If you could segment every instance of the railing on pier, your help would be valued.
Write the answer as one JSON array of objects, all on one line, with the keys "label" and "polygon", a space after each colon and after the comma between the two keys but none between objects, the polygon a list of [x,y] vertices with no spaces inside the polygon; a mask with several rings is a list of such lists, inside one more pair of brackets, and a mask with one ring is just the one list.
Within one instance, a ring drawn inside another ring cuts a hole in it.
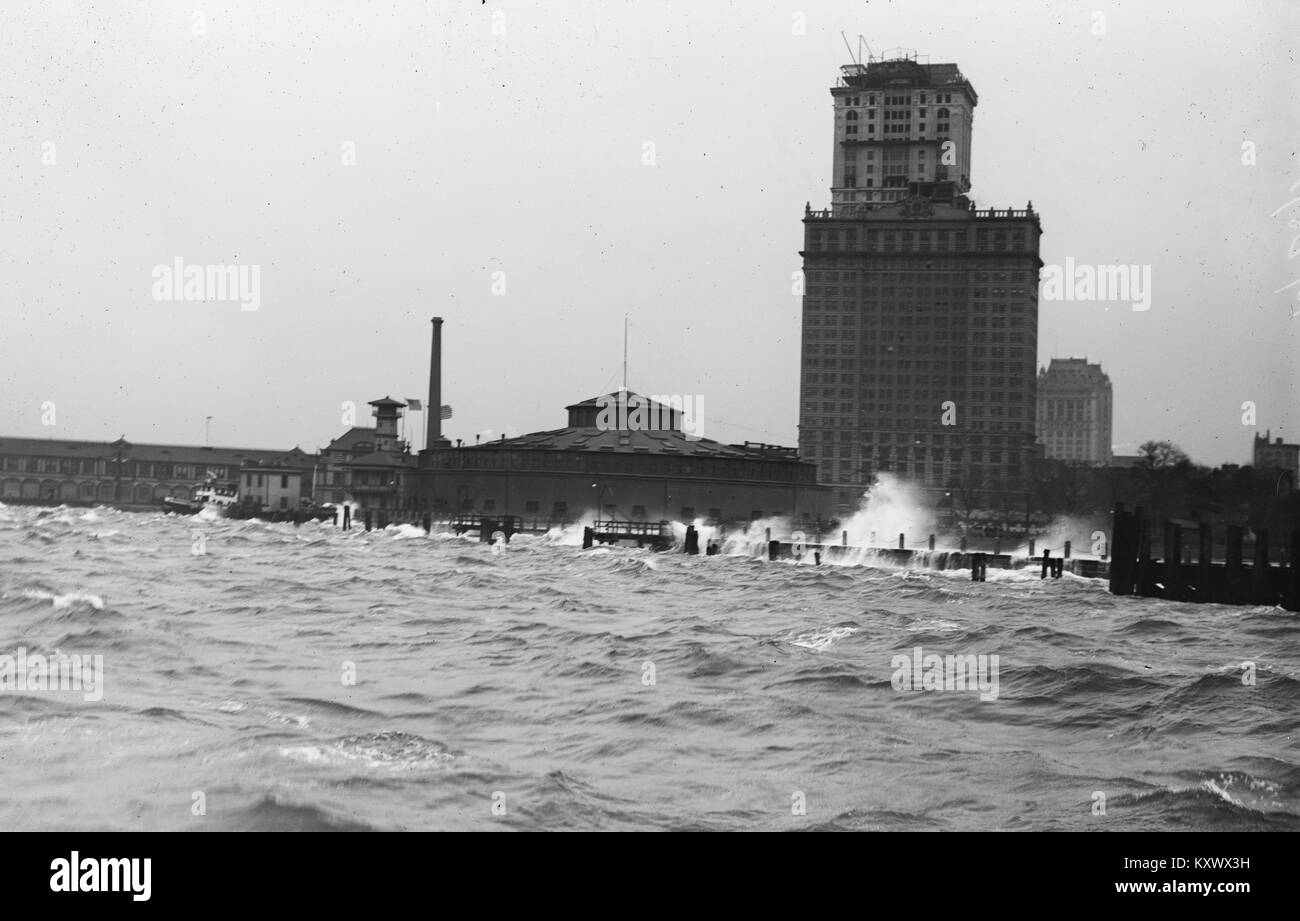
[{"label": "railing on pier", "polygon": [[655,522],[637,521],[598,520],[593,523],[593,529],[598,533],[615,533],[636,536],[672,536],[671,525],[666,521]]},{"label": "railing on pier", "polygon": [[583,548],[588,549],[595,543],[616,543],[620,541],[636,541],[638,547],[648,544],[660,549],[670,546],[675,540],[671,523],[665,520],[657,522],[604,520],[596,520],[591,527],[584,527]]}]

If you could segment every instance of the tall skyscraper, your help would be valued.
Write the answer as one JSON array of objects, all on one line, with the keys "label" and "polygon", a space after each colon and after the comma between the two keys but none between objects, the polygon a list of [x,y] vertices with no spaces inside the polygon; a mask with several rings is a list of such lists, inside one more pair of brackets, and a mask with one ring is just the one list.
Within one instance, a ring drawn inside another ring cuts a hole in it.
[{"label": "tall skyscraper", "polygon": [[1031,208],[977,210],[969,197],[972,129],[977,93],[955,64],[928,64],[911,55],[845,66],[831,93],[834,105],[834,148],[831,208],[805,212],[800,429],[800,454],[818,463],[821,482],[831,485],[839,512],[853,511],[876,473],[893,471],[924,487],[942,511],[963,505],[993,508],[1022,503],[1035,448],[1035,403],[1040,221]]},{"label": "tall skyscraper", "polygon": [[1099,364],[1089,364],[1086,359],[1069,358],[1061,359],[1052,358],[1049,368],[1039,372],[1037,404],[1038,437],[1047,458],[1083,464],[1108,465],[1112,462],[1112,386]]}]

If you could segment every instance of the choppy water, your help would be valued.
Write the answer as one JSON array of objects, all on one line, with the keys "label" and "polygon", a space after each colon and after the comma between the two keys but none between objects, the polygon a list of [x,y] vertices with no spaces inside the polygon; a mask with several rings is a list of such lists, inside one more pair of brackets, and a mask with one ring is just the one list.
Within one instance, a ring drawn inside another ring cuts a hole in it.
[{"label": "choppy water", "polygon": [[[0,652],[103,654],[104,699],[89,703],[77,691],[0,691],[0,829],[1300,829],[1300,618],[1284,611],[1111,598],[1100,581],[991,572],[988,584],[971,584],[966,573],[899,572],[604,548],[584,552],[551,539],[519,537],[502,554],[474,541],[401,529],[340,533],[331,526],[200,520],[96,510],[0,506]],[[895,691],[890,658],[918,646],[927,653],[999,655],[999,696],[983,702],[975,691]],[[1242,685],[1243,661],[1256,663],[1256,685]],[[192,554],[195,531],[206,536],[206,554]],[[1106,815],[1092,814],[1097,791],[1106,794]],[[345,662],[355,664],[356,684],[344,685]],[[808,814],[791,815],[800,792]]]}]

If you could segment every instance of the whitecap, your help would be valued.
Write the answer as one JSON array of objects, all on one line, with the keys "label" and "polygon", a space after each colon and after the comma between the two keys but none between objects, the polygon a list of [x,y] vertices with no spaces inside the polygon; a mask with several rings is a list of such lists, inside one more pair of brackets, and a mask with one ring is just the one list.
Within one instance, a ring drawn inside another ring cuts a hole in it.
[{"label": "whitecap", "polygon": [[850,627],[836,627],[801,634],[789,640],[792,645],[798,646],[818,651],[822,651],[831,647],[835,642],[858,632],[858,628]]},{"label": "whitecap", "polygon": [[22,593],[24,597],[41,600],[50,600],[54,609],[62,609],[67,608],[78,602],[87,604],[96,610],[103,610],[104,602],[100,596],[79,592],[73,592],[61,595],[39,590],[27,590]]}]

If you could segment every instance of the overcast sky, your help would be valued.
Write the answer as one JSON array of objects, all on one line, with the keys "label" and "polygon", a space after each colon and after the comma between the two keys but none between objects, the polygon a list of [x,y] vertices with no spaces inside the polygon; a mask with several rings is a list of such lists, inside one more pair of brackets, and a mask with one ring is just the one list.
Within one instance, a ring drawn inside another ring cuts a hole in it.
[{"label": "overcast sky", "polygon": [[[1253,429],[1242,425],[1242,402],[1256,403],[1259,426],[1300,441],[1300,284],[1300,257],[1288,259],[1300,205],[1272,214],[1300,194],[1296,50],[1300,5],[1294,2],[1042,3],[487,2],[160,2],[3,4],[0,22],[0,435],[201,444],[209,414],[213,445],[316,449],[341,431],[341,402],[426,396],[430,316],[446,318],[443,400],[455,408],[449,438],[562,427],[565,405],[619,385],[624,313],[630,314],[630,387],[643,393],[703,395],[706,437],[796,443],[800,310],[790,279],[799,266],[804,204],[828,206],[833,134],[830,88],[848,55],[839,31],[864,35],[875,53],[901,46],[958,66],[977,90],[971,182],[980,207],[1034,206],[1042,215],[1044,262],[1150,264],[1154,298],[1146,313],[1117,304],[1042,302],[1038,354],[1099,360],[1114,384],[1117,452],[1150,438],[1172,438],[1202,463],[1248,462]],[[184,263],[260,265],[260,306],[155,300],[153,267]],[[54,402],[56,425],[41,424],[45,402]],[[1245,141],[1254,144],[1255,165],[1242,164]]]}]

